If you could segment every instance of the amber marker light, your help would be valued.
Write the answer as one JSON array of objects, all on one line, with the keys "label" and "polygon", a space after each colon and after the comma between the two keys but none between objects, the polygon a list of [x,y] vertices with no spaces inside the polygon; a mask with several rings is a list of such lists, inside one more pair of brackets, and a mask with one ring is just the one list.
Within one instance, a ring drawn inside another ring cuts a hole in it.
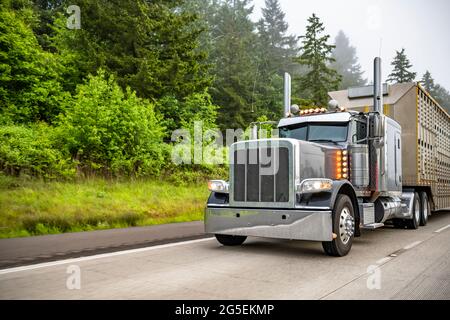
[{"label": "amber marker light", "polygon": [[336,179],[347,179],[349,178],[348,157],[348,151],[346,150],[337,150],[336,153]]}]

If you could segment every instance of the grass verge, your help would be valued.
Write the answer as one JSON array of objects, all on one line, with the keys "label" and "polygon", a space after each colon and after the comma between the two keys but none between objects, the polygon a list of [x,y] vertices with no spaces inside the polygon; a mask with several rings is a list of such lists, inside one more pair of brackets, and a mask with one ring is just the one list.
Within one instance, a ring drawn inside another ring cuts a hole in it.
[{"label": "grass verge", "polygon": [[190,185],[176,185],[167,182],[154,180],[116,181],[97,179],[84,180],[80,182],[46,182],[38,180],[26,180],[0,175],[0,238],[21,237],[35,235],[94,230],[136,226],[142,226],[176,222],[183,222],[203,219],[203,211],[208,194],[205,183],[197,183]]}]

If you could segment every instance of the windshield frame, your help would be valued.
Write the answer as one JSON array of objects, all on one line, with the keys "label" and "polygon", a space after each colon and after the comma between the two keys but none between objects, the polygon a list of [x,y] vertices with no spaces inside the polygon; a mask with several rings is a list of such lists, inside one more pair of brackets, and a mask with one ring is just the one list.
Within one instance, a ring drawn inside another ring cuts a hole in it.
[{"label": "windshield frame", "polygon": [[[279,128],[279,135],[282,139],[286,137],[281,137],[281,132],[283,128],[285,128],[289,130],[301,128],[299,127],[306,127],[306,139],[303,141],[317,142],[326,142],[328,141],[310,140],[309,134],[310,136],[310,127],[311,125],[316,126],[340,126],[345,127],[347,128],[344,140],[336,140],[330,139],[330,141],[328,142],[335,143],[340,143],[347,142],[348,140],[349,132],[351,124],[350,121],[341,121],[337,122],[306,122],[284,126]],[[299,140],[303,140],[301,139],[296,139]],[[293,138],[291,139],[295,139],[297,138]]]}]

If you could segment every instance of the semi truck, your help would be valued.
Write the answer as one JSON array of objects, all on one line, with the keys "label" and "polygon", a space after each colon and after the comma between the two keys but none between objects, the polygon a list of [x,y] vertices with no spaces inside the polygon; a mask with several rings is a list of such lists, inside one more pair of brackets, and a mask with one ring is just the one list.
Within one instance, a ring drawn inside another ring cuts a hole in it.
[{"label": "semi truck", "polygon": [[290,76],[286,73],[284,94],[285,116],[278,122],[278,137],[259,139],[254,135],[252,139],[233,143],[229,150],[229,181],[213,180],[208,182],[210,193],[205,210],[205,233],[214,234],[219,243],[228,246],[242,245],[248,236],[285,239],[320,241],[327,256],[346,256],[351,249],[354,238],[361,236],[361,229],[375,229],[388,225],[398,228],[413,230],[425,225],[432,212],[450,208],[450,116],[426,91],[419,83],[393,85],[381,84],[381,60],[378,56],[374,61],[374,85],[329,93],[331,100],[327,108],[302,109],[290,103]]}]

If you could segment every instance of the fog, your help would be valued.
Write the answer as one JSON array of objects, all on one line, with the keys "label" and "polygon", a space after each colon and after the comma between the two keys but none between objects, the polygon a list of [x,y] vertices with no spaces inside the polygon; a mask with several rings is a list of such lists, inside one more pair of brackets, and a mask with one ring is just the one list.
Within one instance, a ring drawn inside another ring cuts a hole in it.
[{"label": "fog", "polygon": [[[383,61],[383,78],[386,79],[391,70],[390,63],[395,55],[395,50],[399,50],[404,46],[407,55],[413,65],[413,71],[417,72],[416,80],[420,80],[425,71],[429,70],[437,83],[450,90],[450,64],[449,60],[450,52],[450,0],[431,0],[426,2],[417,0],[319,0],[310,1],[279,0],[291,33],[298,35],[304,34],[308,16],[315,12],[324,24],[327,33],[331,35],[332,42],[341,28],[350,39],[351,45],[356,47],[360,64],[365,72],[364,77],[372,80],[372,63],[375,56],[380,55]],[[261,15],[261,9],[264,5],[264,0],[254,0],[254,10],[253,17],[256,21]]]}]

